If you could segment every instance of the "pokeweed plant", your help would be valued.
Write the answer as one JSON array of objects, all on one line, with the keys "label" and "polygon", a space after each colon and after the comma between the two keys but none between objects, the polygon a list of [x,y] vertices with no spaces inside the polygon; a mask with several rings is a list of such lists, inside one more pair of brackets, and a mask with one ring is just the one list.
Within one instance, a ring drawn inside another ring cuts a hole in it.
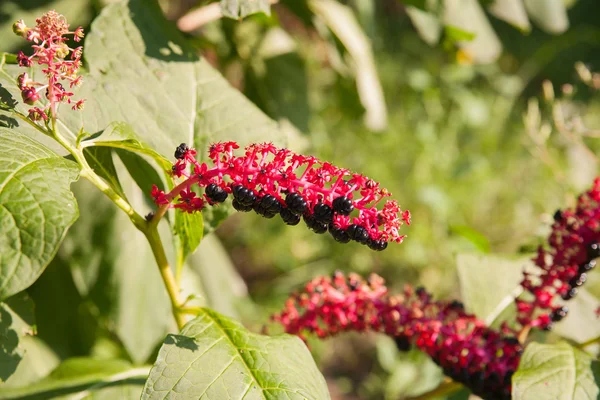
[{"label": "pokeweed plant", "polygon": [[[24,290],[33,284],[56,254],[66,232],[78,217],[77,204],[69,185],[82,176],[120,208],[147,241],[162,278],[179,333],[167,335],[157,355],[131,356],[136,365],[124,359],[81,358],[67,359],[45,378],[27,385],[0,386],[0,398],[85,398],[97,395],[116,399],[115,387],[144,383],[141,391],[132,390],[126,397],[199,399],[275,398],[328,399],[327,386],[302,340],[290,335],[266,336],[249,332],[237,321],[206,307],[192,306],[193,298],[182,299],[182,278],[187,257],[199,246],[206,226],[216,226],[232,209],[243,212],[253,211],[266,218],[280,217],[287,226],[303,223],[318,235],[327,232],[339,243],[358,242],[378,252],[406,237],[399,229],[412,219],[377,181],[269,142],[279,140],[277,128],[207,65],[195,57],[175,31],[161,19],[157,7],[133,0],[108,6],[94,24],[84,52],[78,44],[85,35],[81,27],[72,31],[64,17],[52,10],[37,19],[33,27],[20,20],[14,26],[15,33],[31,43],[31,53],[3,54],[0,77],[3,118],[9,127],[0,129],[1,213],[3,224],[0,282],[3,365],[0,378],[7,381],[24,357],[16,342],[33,332],[31,320],[23,313]],[[568,308],[558,301],[574,297],[595,265],[600,241],[600,179],[589,191],[580,196],[575,209],[557,212],[547,248],[541,246],[535,259],[536,271],[523,271],[522,294],[515,296],[516,316],[504,319],[497,328],[467,310],[461,302],[436,300],[423,288],[406,287],[402,293],[391,295],[380,276],[372,275],[366,280],[355,274],[336,273],[331,277],[316,277],[286,302],[285,309],[272,317],[287,333],[303,336],[308,332],[324,338],[348,331],[383,333],[393,338],[401,352],[416,348],[428,354],[449,379],[420,398],[431,398],[456,391],[462,385],[485,399],[538,398],[569,392],[560,398],[597,398],[599,389],[594,381],[598,368],[591,356],[565,342],[555,345],[532,343],[528,336],[532,328],[547,329],[567,316]],[[124,189],[113,161],[117,154],[136,183],[154,203],[153,211],[142,217]],[[159,223],[167,219],[175,240],[175,255],[170,257],[159,231]],[[151,48],[150,39],[157,40],[156,29],[161,33],[161,48]],[[175,148],[173,165],[162,153]],[[177,74],[192,80],[192,84],[175,82]],[[59,144],[66,156],[57,153],[48,138]],[[160,117],[154,126],[147,121],[158,110]],[[208,144],[207,162],[197,150]],[[578,346],[584,348],[599,342],[596,337]],[[88,70],[82,68],[82,56],[86,55]],[[139,310],[142,315],[154,313],[154,309]],[[248,144],[239,152],[239,142]],[[153,360],[152,369],[143,363]]]}]

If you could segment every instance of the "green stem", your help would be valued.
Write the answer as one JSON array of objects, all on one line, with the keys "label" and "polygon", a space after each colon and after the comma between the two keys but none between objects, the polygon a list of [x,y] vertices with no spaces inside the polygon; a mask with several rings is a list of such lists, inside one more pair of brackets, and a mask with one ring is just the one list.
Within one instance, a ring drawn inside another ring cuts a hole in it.
[{"label": "green stem", "polygon": [[597,336],[582,343],[577,346],[577,347],[582,348],[595,344],[600,343],[600,336]]},{"label": "green stem", "polygon": [[455,382],[451,380],[446,380],[436,388],[430,391],[418,396],[410,398],[409,400],[428,400],[450,394],[459,390],[463,387],[460,383]]},{"label": "green stem", "polygon": [[182,312],[181,303],[179,299],[179,287],[171,269],[170,265],[166,256],[162,242],[156,226],[151,226],[150,228],[144,231],[144,233],[150,245],[159,268],[160,273],[172,304],[172,310],[179,329],[181,329],[185,324],[184,312]]},{"label": "green stem", "polygon": [[[48,133],[66,149],[69,151],[81,168],[80,175],[89,181],[101,191],[128,215],[134,226],[144,234],[149,243],[156,261],[171,303],[173,314],[179,329],[181,329],[185,323],[184,313],[181,310],[181,303],[179,300],[179,286],[173,274],[166,255],[162,241],[158,232],[158,223],[161,218],[154,218],[150,223],[133,209],[127,200],[122,197],[91,168],[84,156],[83,149],[79,146],[75,147],[68,142],[57,130],[56,125],[53,120],[52,130]],[[35,124],[39,130],[39,125]]]}]

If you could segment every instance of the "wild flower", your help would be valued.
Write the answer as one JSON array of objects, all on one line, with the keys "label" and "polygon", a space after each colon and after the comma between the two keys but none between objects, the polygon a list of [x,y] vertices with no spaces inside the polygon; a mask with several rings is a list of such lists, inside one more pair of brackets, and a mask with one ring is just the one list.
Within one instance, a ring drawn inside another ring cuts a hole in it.
[{"label": "wild flower", "polygon": [[[364,176],[319,160],[314,157],[297,154],[287,149],[279,148],[270,143],[253,144],[246,147],[243,155],[236,156],[233,151],[240,147],[234,142],[220,142],[210,146],[208,155],[213,166],[196,161],[196,151],[181,143],[175,151],[176,162],[172,168],[173,176],[184,179],[168,194],[154,187],[151,194],[158,206],[165,206],[188,212],[195,212],[223,202],[231,195],[233,208],[242,212],[254,211],[265,218],[272,218],[279,214],[284,223],[295,226],[303,219],[308,228],[319,234],[329,231],[336,241],[344,243],[354,240],[376,250],[384,250],[389,242],[402,242],[405,237],[398,231],[403,224],[410,224],[410,212],[401,210],[397,202],[393,200],[383,200],[391,195],[375,181]],[[205,193],[198,194],[202,187]]]},{"label": "wild flower", "polygon": [[69,26],[64,16],[54,11],[49,11],[41,17],[36,19],[36,26],[28,27],[22,19],[13,24],[13,32],[31,42],[34,53],[27,57],[21,50],[17,56],[18,64],[22,67],[42,66],[41,72],[46,76],[44,82],[39,82],[33,79],[26,73],[22,73],[17,79],[17,83],[21,91],[23,101],[29,105],[38,104],[44,96],[48,101],[45,105],[29,109],[29,118],[35,121],[48,121],[49,116],[55,120],[58,104],[63,103],[71,104],[73,110],[81,110],[84,105],[84,100],[73,100],[71,88],[81,85],[82,79],[78,72],[81,65],[82,46],[71,48],[67,43],[68,36],[72,36],[75,42],[80,42],[84,35],[81,26],[74,31],[69,31]]}]

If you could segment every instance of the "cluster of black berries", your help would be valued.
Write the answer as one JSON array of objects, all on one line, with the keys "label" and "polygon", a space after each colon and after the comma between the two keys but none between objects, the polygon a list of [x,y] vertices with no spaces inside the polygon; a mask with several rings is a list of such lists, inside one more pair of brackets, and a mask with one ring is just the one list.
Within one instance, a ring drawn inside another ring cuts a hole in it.
[{"label": "cluster of black berries", "polygon": [[[371,239],[366,229],[360,225],[354,224],[350,225],[345,229],[334,224],[333,220],[336,213],[347,217],[354,209],[352,201],[344,196],[337,197],[330,206],[324,203],[319,203],[315,205],[311,214],[307,202],[300,193],[295,192],[287,195],[283,204],[273,196],[268,194],[259,197],[253,190],[238,184],[232,187],[233,200],[232,205],[237,211],[246,212],[253,210],[258,214],[266,218],[272,218],[278,214],[287,225],[296,225],[303,219],[307,227],[317,234],[322,234],[328,231],[335,240],[341,243],[347,243],[353,240],[366,245],[373,250],[382,251],[387,247],[387,242],[382,240],[375,240]],[[207,198],[214,200],[208,193],[207,187]]]}]

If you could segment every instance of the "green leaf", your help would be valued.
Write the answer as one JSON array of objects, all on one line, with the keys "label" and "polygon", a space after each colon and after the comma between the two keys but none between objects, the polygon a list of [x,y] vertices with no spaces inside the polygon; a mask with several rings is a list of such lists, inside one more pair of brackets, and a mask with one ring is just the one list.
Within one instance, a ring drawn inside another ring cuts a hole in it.
[{"label": "green leaf", "polygon": [[446,25],[444,28],[445,34],[446,39],[452,42],[452,43],[456,42],[465,41],[470,41],[475,40],[476,34],[467,31],[459,28],[455,26]]},{"label": "green leaf", "polygon": [[6,298],[30,286],[39,276],[54,256],[67,230],[78,217],[77,203],[70,190],[70,184],[78,178],[79,171],[76,164],[59,156],[44,146],[27,137],[12,130],[0,128],[0,225],[2,229],[0,236],[0,299]]},{"label": "green leaf", "polygon": [[547,0],[543,1],[535,0],[524,0],[525,6],[528,13],[532,20],[542,29],[549,33],[558,34],[565,32],[569,28],[569,23],[566,6],[563,0]]},{"label": "green leaf", "polygon": [[600,391],[598,387],[600,375],[600,364],[585,353],[564,342],[556,344],[546,344],[532,343],[527,346],[520,362],[519,368],[513,377],[512,398],[518,400],[594,400],[599,399]]},{"label": "green leaf", "polygon": [[[146,199],[148,204],[154,204],[151,194],[152,185],[156,185],[160,190],[168,190],[162,178],[158,173],[155,167],[153,166],[140,155],[135,153],[120,149],[115,150],[130,175],[143,193]],[[164,177],[168,179],[168,183],[171,187],[173,184],[170,176],[163,174]]]},{"label": "green leaf", "polygon": [[353,70],[361,103],[365,109],[364,121],[366,126],[373,131],[381,131],[387,127],[387,110],[382,88],[376,68],[370,41],[361,28],[351,8],[333,0],[312,0],[308,3],[311,9],[327,26],[345,47],[352,60],[351,68]]},{"label": "green leaf", "polygon": [[189,255],[193,253],[200,244],[204,234],[203,214],[199,212],[193,213],[175,212],[175,224],[173,229],[180,242],[181,253],[180,256],[180,264],[182,265]]},{"label": "green leaf", "polygon": [[90,148],[84,149],[84,154],[89,164],[97,174],[101,177],[122,197],[126,199],[126,197],[121,186],[114,164],[112,155],[113,153],[111,148],[92,147]]},{"label": "green leaf", "polygon": [[440,20],[436,15],[413,6],[407,6],[406,9],[407,14],[420,37],[428,44],[432,46],[438,43],[441,36],[442,28]]},{"label": "green leaf", "polygon": [[531,262],[527,259],[515,260],[509,260],[493,256],[487,256],[467,254],[459,254],[456,259],[462,299],[468,311],[473,313],[490,324],[507,308],[514,308],[514,299],[521,291],[519,284],[523,276],[523,268]]},{"label": "green leaf", "polygon": [[191,270],[199,276],[199,281],[201,285],[201,290],[205,297],[207,306],[221,313],[231,317],[238,317],[238,305],[243,301],[245,305],[251,302],[247,295],[247,288],[245,283],[237,271],[227,251],[216,235],[212,234],[205,237],[200,245],[199,250],[188,259],[188,263]]},{"label": "green leaf", "polygon": [[554,324],[553,328],[553,332],[558,334],[565,338],[570,339],[576,342],[581,343],[596,337],[600,336],[600,324],[595,321],[596,312],[600,307],[600,301],[585,289],[580,288],[576,297],[572,299],[566,304],[569,309],[568,316],[559,322]]},{"label": "green leaf", "polygon": [[172,164],[169,160],[143,143],[130,125],[123,122],[113,122],[99,134],[93,136],[81,142],[83,147],[97,146],[101,146],[121,149],[150,156],[167,172],[170,170]]},{"label": "green leaf", "polygon": [[202,309],[197,318],[189,322],[178,335],[168,335],[159,353],[157,361],[151,371],[142,396],[143,400],[169,398],[176,395],[178,399],[264,399],[278,398],[295,399],[330,399],[326,384],[306,346],[298,337],[285,335],[271,337],[255,334],[248,331],[239,323],[208,309]]},{"label": "green leaf", "polygon": [[126,360],[82,358],[67,359],[63,362],[45,378],[31,385],[3,390],[0,394],[0,399],[54,399],[60,396],[75,395],[74,397],[81,399],[86,398],[94,392],[108,386],[129,385],[135,384],[141,385],[148,375],[149,367],[134,368]]},{"label": "green leaf", "polygon": [[221,0],[220,5],[222,13],[225,17],[236,19],[242,19],[249,15],[262,12],[267,15],[270,15],[270,0]]},{"label": "green leaf", "polygon": [[9,377],[13,375],[22,359],[24,354],[23,349],[19,342],[23,337],[34,333],[34,328],[33,303],[30,298],[24,291],[7,299],[5,303],[0,303],[0,381],[6,382]]},{"label": "green leaf", "polygon": [[[463,0],[459,1],[449,0],[445,0],[444,15],[443,19],[445,26],[452,27],[445,32],[451,37],[455,37],[462,50],[468,54],[476,63],[490,63],[496,60],[500,55],[502,48],[502,44],[491,26],[484,11],[477,0]],[[475,35],[474,38],[461,32],[469,32]]]},{"label": "green leaf", "polygon": [[500,19],[510,24],[524,32],[531,32],[531,26],[524,5],[523,0],[495,0],[488,8],[491,14]]},{"label": "green leaf", "polygon": [[26,335],[19,340],[19,348],[22,349],[22,359],[13,375],[11,375],[5,383],[0,383],[0,395],[9,388],[21,387],[37,381],[48,374],[54,368],[59,364],[60,360],[55,352],[43,341],[37,337]]}]

